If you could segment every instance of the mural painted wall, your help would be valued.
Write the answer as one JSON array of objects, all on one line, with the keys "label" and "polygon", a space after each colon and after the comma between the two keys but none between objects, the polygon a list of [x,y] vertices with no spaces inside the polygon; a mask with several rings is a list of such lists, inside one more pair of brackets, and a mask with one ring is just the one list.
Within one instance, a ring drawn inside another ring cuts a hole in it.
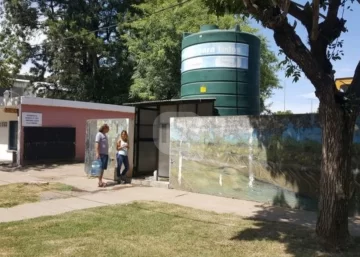
[{"label": "mural painted wall", "polygon": [[[107,123],[110,129],[108,134],[109,146],[109,158],[108,169],[104,173],[104,178],[114,180],[116,180],[116,175],[115,171],[116,165],[116,143],[120,135],[122,130],[127,130],[129,137],[130,148],[133,149],[133,135],[134,127],[133,120],[129,119],[100,119],[98,120],[88,120],[86,126],[85,152],[85,172],[89,175],[91,168],[91,164],[94,159],[95,155],[95,137],[98,130],[103,124]],[[129,159],[130,169],[128,172],[127,176],[131,177],[132,171],[133,155],[132,151],[129,151]]]},{"label": "mural painted wall", "polygon": [[[321,131],[316,115],[292,115],[290,116],[268,116],[254,117],[242,116],[218,117],[172,118],[170,126],[170,138],[171,142],[170,153],[170,184],[172,188],[195,192],[267,203],[280,206],[310,210],[316,210],[319,186],[321,151]],[[360,163],[360,120],[357,120],[354,142],[353,175],[351,207],[351,216],[358,215],[360,211],[360,179],[358,174]]]}]

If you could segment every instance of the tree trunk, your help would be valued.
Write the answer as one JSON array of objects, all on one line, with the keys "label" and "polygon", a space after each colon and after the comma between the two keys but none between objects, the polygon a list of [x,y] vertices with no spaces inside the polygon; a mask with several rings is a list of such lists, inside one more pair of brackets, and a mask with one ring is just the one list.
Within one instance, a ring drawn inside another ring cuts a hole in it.
[{"label": "tree trunk", "polygon": [[324,92],[324,95],[320,95],[320,121],[322,129],[322,153],[321,172],[320,187],[319,210],[316,228],[316,232],[319,238],[328,246],[332,248],[339,249],[346,247],[350,237],[348,226],[348,206],[350,195],[351,171],[351,153],[356,115],[352,114],[347,114],[340,105],[335,102],[334,95],[329,89],[330,92]]}]

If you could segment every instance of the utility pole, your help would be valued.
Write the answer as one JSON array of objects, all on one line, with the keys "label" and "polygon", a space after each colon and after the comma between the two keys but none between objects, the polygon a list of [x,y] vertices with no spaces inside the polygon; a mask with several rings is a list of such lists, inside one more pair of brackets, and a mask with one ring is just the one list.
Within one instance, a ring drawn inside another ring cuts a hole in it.
[{"label": "utility pole", "polygon": [[310,99],[311,105],[311,113],[313,113],[313,99]]},{"label": "utility pole", "polygon": [[284,88],[283,86],[284,90],[284,113],[286,110],[286,84],[284,81]]}]

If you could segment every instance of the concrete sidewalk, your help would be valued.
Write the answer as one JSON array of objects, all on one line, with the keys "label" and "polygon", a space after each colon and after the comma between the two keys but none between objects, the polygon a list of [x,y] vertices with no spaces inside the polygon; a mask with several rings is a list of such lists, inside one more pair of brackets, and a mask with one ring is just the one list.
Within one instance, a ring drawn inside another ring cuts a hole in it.
[{"label": "concrete sidewalk", "polygon": [[[7,209],[0,209],[0,222],[5,222],[16,221],[44,216],[55,215],[77,210],[110,205],[130,203],[134,201],[156,201],[176,204],[201,210],[212,211],[218,213],[232,213],[244,217],[272,221],[286,222],[309,227],[314,228],[316,220],[316,214],[312,212],[285,209],[268,206],[258,203],[219,197],[166,189],[161,188],[139,187],[123,187],[116,191],[109,191],[86,195],[79,197],[64,199],[60,199],[22,205]],[[360,235],[360,220],[352,219],[350,222],[350,230],[353,235]]]}]

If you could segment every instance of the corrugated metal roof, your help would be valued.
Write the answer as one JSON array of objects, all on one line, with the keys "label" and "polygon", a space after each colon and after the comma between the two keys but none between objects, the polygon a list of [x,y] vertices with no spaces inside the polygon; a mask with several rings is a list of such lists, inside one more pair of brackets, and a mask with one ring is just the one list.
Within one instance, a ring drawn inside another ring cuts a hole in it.
[{"label": "corrugated metal roof", "polygon": [[180,104],[182,103],[187,104],[194,103],[209,102],[213,102],[217,99],[213,98],[198,98],[194,99],[177,99],[165,100],[151,101],[147,101],[131,103],[125,103],[121,105],[130,106],[156,106],[163,105]]}]

